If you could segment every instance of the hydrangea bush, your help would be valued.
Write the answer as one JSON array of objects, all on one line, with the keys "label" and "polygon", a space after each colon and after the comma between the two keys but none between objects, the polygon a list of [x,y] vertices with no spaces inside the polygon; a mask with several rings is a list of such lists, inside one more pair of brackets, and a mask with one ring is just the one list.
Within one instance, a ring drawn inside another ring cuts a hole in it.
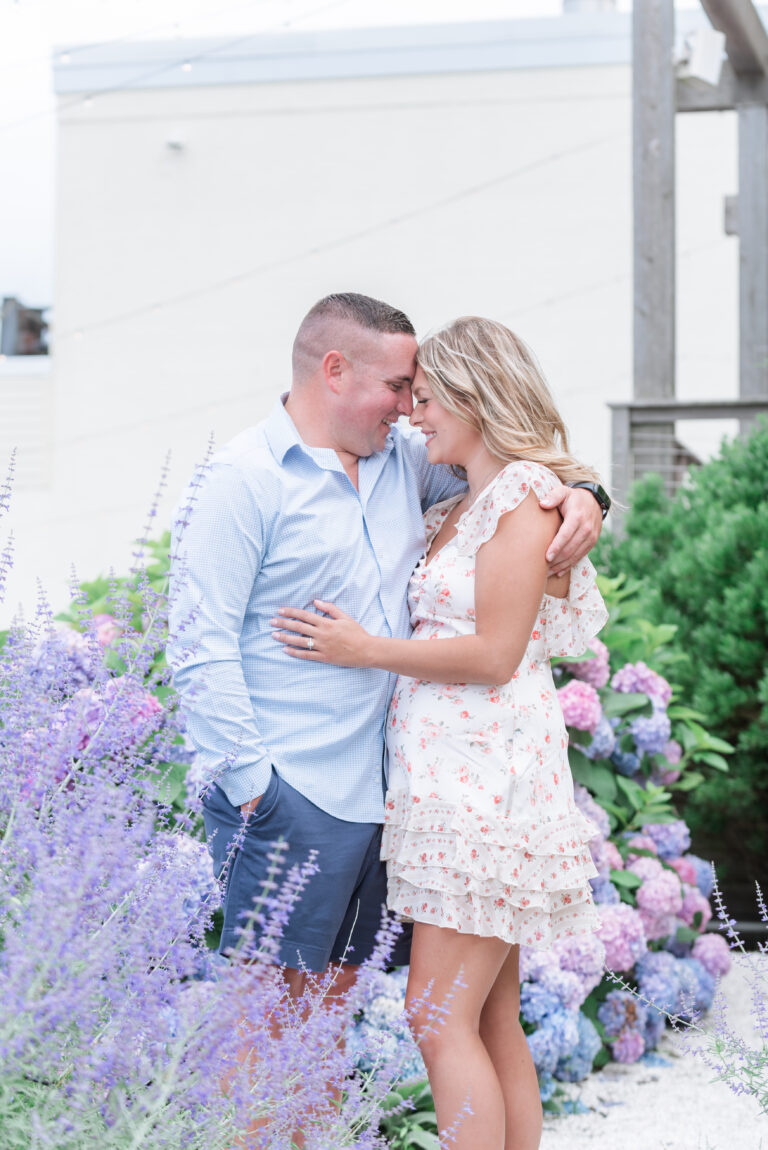
[{"label": "hydrangea bush", "polygon": [[[270,969],[269,957],[294,901],[311,877],[312,864],[286,877],[279,895],[262,898],[253,914],[268,925],[266,940],[253,954],[247,996],[241,992],[242,968],[216,959],[217,896],[202,835],[194,762],[168,681],[164,653],[168,538],[140,545],[132,575],[80,584],[70,609],[54,621],[44,601],[31,624],[16,623],[3,638],[0,660],[2,774],[0,778],[0,983],[5,1009],[0,1023],[0,1111],[8,1150],[26,1147],[227,1147],[245,1123],[270,1114],[269,1128],[254,1145],[285,1148],[298,1128],[311,1147],[438,1145],[421,1057],[409,1034],[404,1007],[405,972],[385,973],[388,937],[343,1008],[290,1010]],[[556,666],[559,694],[569,729],[576,802],[600,831],[591,847],[598,875],[591,883],[603,920],[598,935],[562,941],[546,953],[522,948],[521,1015],[546,1103],[557,1106],[558,1082],[577,1082],[609,1059],[632,1063],[656,1046],[665,1022],[657,1007],[683,1018],[706,1009],[731,957],[723,937],[703,933],[711,914],[712,868],[689,851],[690,836],[673,803],[709,770],[725,770],[728,745],[708,737],[702,717],[681,703],[667,675],[669,630],[633,619],[628,589],[620,579],[603,582],[612,622],[585,658]],[[261,1054],[248,1074],[236,1057],[241,1033]],[[342,1108],[328,1106],[328,1084],[345,1093]],[[627,981],[620,990],[605,975],[605,965]],[[283,1020],[282,1037],[271,1033],[269,1019]],[[10,555],[0,561],[0,591]],[[242,946],[253,948],[245,925]]]}]

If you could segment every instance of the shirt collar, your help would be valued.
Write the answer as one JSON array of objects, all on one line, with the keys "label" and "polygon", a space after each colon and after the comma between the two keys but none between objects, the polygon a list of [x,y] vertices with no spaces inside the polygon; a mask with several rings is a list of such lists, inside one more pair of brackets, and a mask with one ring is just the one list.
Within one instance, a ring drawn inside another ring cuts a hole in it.
[{"label": "shirt collar", "polygon": [[[264,427],[265,436],[273,453],[280,464],[284,462],[286,456],[291,449],[295,447],[319,462],[321,457],[326,464],[333,459],[341,470],[341,464],[335,451],[329,448],[313,448],[304,443],[296,427],[285,408],[285,402],[288,396],[287,392],[280,396],[266,420]],[[384,449],[372,456],[360,458],[360,464],[365,465],[370,461],[385,459],[393,449],[394,443],[393,431],[389,432]]]}]

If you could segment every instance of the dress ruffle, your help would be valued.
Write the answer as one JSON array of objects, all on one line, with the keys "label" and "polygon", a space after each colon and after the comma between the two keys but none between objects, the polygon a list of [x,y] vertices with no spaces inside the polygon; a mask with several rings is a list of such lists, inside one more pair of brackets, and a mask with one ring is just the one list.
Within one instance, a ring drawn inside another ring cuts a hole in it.
[{"label": "dress ruffle", "polygon": [[528,822],[512,815],[480,813],[470,807],[463,809],[441,800],[414,802],[408,791],[389,792],[381,855],[388,860],[389,906],[399,914],[477,935],[498,937],[510,942],[545,947],[557,938],[594,931],[598,921],[590,901],[589,878],[597,874],[587,842],[600,832],[577,809],[548,821]]},{"label": "dress ruffle", "polygon": [[560,483],[553,472],[539,464],[525,461],[516,461],[507,465],[478,496],[472,505],[459,519],[456,525],[457,534],[456,547],[461,556],[473,556],[481,546],[492,538],[497,528],[500,516],[513,510],[521,504],[532,490],[539,499]]},{"label": "dress ruffle", "polygon": [[588,649],[590,642],[608,621],[608,611],[595,582],[596,576],[595,569],[589,559],[585,558],[577,566],[570,568],[570,583],[568,596],[562,599],[545,594],[540,618],[543,625],[545,658],[581,655]]}]

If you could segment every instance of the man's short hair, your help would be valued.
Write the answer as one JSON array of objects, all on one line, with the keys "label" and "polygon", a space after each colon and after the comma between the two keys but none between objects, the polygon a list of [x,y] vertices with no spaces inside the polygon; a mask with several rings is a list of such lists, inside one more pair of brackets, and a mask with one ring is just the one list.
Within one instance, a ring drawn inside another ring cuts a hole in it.
[{"label": "man's short hair", "polygon": [[312,324],[319,319],[328,319],[345,320],[372,331],[390,334],[404,334],[415,336],[415,329],[409,318],[401,311],[377,299],[358,293],[348,292],[327,295],[317,302],[309,311],[302,322],[299,331],[308,323]]}]

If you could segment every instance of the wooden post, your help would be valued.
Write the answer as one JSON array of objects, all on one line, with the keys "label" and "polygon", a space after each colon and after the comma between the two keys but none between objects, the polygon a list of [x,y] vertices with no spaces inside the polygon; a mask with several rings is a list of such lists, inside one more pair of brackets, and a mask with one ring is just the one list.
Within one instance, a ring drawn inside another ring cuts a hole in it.
[{"label": "wooden post", "polygon": [[[740,328],[739,361],[740,397],[745,398],[768,398],[768,108],[764,105],[743,104],[738,107],[739,162],[738,226],[740,251]],[[751,421],[745,419],[740,425],[743,433],[749,429]]]},{"label": "wooden post", "polygon": [[632,430],[631,423],[631,409],[629,404],[611,404],[611,432],[612,440],[611,447],[612,469],[610,485],[613,504],[611,515],[611,528],[614,535],[620,538],[623,534],[623,510],[628,504],[627,494],[634,476],[631,443]]},{"label": "wooden post", "polygon": [[[634,399],[673,398],[675,393],[675,129],[676,91],[672,54],[674,43],[674,0],[644,0],[633,5],[633,185],[634,215]],[[640,424],[634,429],[636,472],[660,471],[669,490],[673,482],[674,423],[649,426]]]}]

